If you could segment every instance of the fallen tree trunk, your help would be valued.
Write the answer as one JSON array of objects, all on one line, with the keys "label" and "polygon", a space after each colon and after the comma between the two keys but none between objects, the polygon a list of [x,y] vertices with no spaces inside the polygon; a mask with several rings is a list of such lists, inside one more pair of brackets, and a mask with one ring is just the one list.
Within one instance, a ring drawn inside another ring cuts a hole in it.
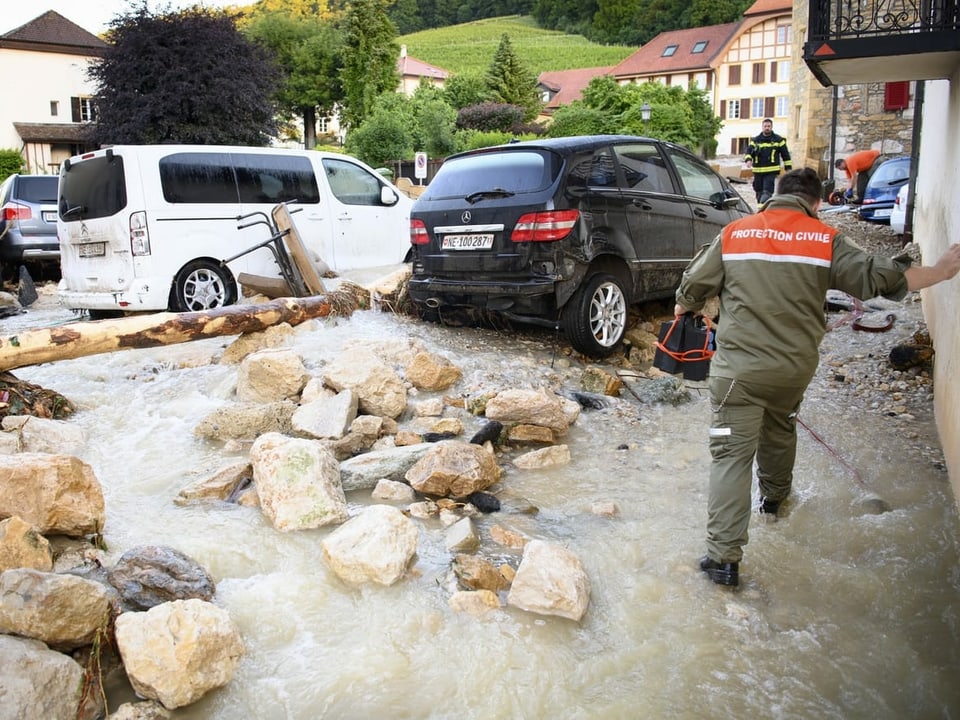
[{"label": "fallen tree trunk", "polygon": [[51,361],[70,359],[115,351],[176,344],[218,336],[255,332],[280,323],[296,325],[308,320],[333,314],[348,316],[356,309],[356,301],[346,294],[330,293],[322,295],[300,298],[280,298],[268,302],[248,305],[233,305],[204,312],[182,313],[161,313],[87,322],[75,322],[56,327],[30,330],[0,338],[0,372]]}]

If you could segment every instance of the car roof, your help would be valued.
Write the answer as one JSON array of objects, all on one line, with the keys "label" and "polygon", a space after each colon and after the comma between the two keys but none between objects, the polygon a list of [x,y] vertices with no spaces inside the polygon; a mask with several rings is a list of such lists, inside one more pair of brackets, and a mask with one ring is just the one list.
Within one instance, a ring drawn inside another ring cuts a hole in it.
[{"label": "car roof", "polygon": [[598,135],[572,136],[556,138],[546,138],[514,142],[467,151],[451,155],[450,158],[463,157],[492,152],[508,152],[526,149],[543,149],[552,151],[564,156],[580,152],[587,151],[613,143],[644,141],[656,143],[689,152],[686,148],[675,144],[642,136],[619,134],[617,135]]}]

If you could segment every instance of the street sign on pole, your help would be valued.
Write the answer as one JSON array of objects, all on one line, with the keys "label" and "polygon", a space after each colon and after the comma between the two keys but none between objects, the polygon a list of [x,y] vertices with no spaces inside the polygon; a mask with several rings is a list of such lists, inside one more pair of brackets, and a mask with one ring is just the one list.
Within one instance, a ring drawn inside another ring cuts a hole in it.
[{"label": "street sign on pole", "polygon": [[415,178],[419,179],[421,186],[423,183],[423,179],[427,177],[427,154],[424,152],[415,152]]}]

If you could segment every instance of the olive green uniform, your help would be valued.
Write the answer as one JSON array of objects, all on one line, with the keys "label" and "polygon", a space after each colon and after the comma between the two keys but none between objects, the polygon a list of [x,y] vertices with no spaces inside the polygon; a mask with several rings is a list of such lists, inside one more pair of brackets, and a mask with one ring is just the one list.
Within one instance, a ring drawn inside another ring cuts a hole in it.
[{"label": "olive green uniform", "polygon": [[689,310],[700,311],[707,299],[720,295],[720,313],[716,333],[716,352],[712,359],[709,386],[713,413],[710,433],[711,467],[708,507],[707,554],[717,562],[739,562],[748,539],[752,469],[755,456],[761,496],[778,502],[790,493],[796,449],[796,416],[806,388],[815,373],[819,358],[819,346],[826,329],[823,307],[828,288],[837,289],[864,300],[881,295],[898,301],[908,292],[904,270],[910,265],[908,257],[892,259],[868,254],[832,228],[819,222],[809,206],[794,195],[775,195],[758,214],[732,223],[714,241],[703,247],[685,271],[675,301]]}]

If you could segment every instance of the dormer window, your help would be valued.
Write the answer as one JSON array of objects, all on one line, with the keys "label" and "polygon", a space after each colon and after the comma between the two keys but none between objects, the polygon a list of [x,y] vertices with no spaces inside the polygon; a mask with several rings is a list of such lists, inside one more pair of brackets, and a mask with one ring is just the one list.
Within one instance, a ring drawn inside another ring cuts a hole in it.
[{"label": "dormer window", "polygon": [[678,45],[674,44],[673,45],[669,45],[664,49],[662,53],[662,57],[668,57],[673,56],[678,48]]},{"label": "dormer window", "polygon": [[707,41],[698,41],[693,47],[691,53],[695,54],[703,53],[708,43]]}]

